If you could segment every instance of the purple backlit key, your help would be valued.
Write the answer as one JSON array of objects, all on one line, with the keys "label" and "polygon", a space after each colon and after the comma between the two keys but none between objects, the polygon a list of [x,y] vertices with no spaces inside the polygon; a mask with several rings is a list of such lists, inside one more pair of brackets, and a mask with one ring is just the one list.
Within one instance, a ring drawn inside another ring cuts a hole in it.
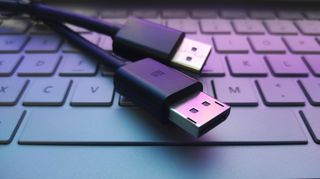
[{"label": "purple backlit key", "polygon": [[234,76],[249,76],[247,77],[254,76],[267,76],[267,70],[266,65],[263,59],[264,58],[260,56],[246,55],[228,55],[227,58],[228,66],[230,70],[230,73]]},{"label": "purple backlit key", "polygon": [[221,34],[230,34],[232,32],[232,28],[229,20],[211,19],[201,19],[200,22],[200,27],[202,32],[204,33]]},{"label": "purple backlit key", "polygon": [[217,52],[222,53],[248,53],[250,47],[246,38],[242,36],[237,36],[221,35],[217,35],[213,37],[214,45],[215,48]]},{"label": "purple backlit key", "polygon": [[304,60],[309,68],[315,76],[320,76],[320,56],[316,55],[307,55],[309,56],[304,56]]},{"label": "purple backlit key", "polygon": [[277,55],[275,56],[267,56],[267,62],[273,74],[276,76],[284,77],[297,76],[305,77],[308,76],[308,71],[305,65],[302,60],[299,56],[292,56],[286,55],[288,56],[282,55]]},{"label": "purple backlit key", "polygon": [[233,20],[232,23],[236,32],[236,33],[241,34],[263,34],[265,33],[265,29],[261,22],[262,21],[256,20]]},{"label": "purple backlit key", "polygon": [[283,42],[280,37],[264,36],[250,36],[249,39],[249,41],[254,51],[258,53],[284,53],[286,52],[286,48]]},{"label": "purple backlit key", "polygon": [[311,21],[303,20],[299,21],[296,21],[296,24],[299,29],[303,34],[308,35],[320,35],[320,22],[315,20]]},{"label": "purple backlit key", "polygon": [[305,100],[304,100],[302,91],[299,89],[298,85],[295,81],[288,79],[258,79],[260,80],[256,80],[256,84],[264,102],[266,106],[302,106],[305,104]]},{"label": "purple backlit key", "polygon": [[299,84],[302,88],[309,101],[312,105],[319,106],[320,106],[320,80],[318,79],[303,79],[298,81]]},{"label": "purple backlit key", "polygon": [[271,34],[282,35],[293,35],[297,34],[298,31],[292,22],[287,20],[266,20],[265,23],[265,25],[268,30]]},{"label": "purple backlit key", "polygon": [[320,45],[316,42],[315,38],[309,37],[301,37],[297,36],[293,37],[294,36],[288,36],[283,38],[284,40],[291,52],[296,53],[320,53]]},{"label": "purple backlit key", "polygon": [[253,86],[250,81],[251,80],[245,79],[227,79],[215,78],[213,81],[214,87],[216,94],[216,95],[219,100],[232,106],[256,106],[258,105],[258,101],[256,95],[256,90],[255,92]]}]

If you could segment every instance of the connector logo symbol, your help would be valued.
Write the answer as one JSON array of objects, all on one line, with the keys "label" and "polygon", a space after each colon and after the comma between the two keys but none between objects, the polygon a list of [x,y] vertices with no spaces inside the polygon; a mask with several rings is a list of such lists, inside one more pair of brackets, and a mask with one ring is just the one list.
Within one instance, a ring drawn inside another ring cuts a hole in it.
[{"label": "connector logo symbol", "polygon": [[165,75],[165,73],[164,72],[160,70],[155,70],[157,71],[153,71],[151,74],[152,76],[157,77]]}]

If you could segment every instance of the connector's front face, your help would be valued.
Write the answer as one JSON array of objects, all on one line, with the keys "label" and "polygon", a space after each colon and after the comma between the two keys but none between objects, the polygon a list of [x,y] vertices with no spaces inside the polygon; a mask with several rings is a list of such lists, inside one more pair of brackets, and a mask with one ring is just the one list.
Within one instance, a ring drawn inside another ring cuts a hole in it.
[{"label": "connector's front face", "polygon": [[169,119],[175,123],[183,128],[194,136],[200,136],[216,126],[225,120],[229,114],[230,110],[229,106],[217,100],[202,92],[200,92],[190,96],[189,98],[186,98],[172,106],[169,116]]}]

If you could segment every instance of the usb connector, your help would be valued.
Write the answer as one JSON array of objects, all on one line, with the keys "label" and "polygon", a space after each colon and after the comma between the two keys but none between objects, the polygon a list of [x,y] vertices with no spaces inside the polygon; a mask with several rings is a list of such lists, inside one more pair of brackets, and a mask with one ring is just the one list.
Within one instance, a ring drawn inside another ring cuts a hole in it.
[{"label": "usb connector", "polygon": [[193,72],[197,72],[201,71],[211,51],[212,46],[197,41],[186,38],[184,38],[182,42],[171,61],[172,64],[179,67],[184,68]]},{"label": "usb connector", "polygon": [[199,137],[225,120],[228,116],[230,111],[230,107],[218,101],[202,92],[202,84],[197,80],[188,76],[181,72],[171,68],[152,59],[147,58],[135,62],[124,65],[117,70],[114,77],[114,82],[116,90],[122,95],[125,96],[136,104],[152,114],[163,122],[167,122],[170,121],[194,136]]},{"label": "usb connector", "polygon": [[126,24],[122,26],[113,38],[113,52],[118,55],[131,60],[137,60],[145,58],[152,58],[165,64],[179,67],[194,72],[199,73],[203,67],[211,51],[211,46],[185,37],[185,33],[168,27],[144,20],[136,18],[129,18]]},{"label": "usb connector", "polygon": [[169,120],[182,128],[187,131],[194,136],[198,137],[205,133],[219,124],[224,121],[229,114],[230,110],[229,106],[221,102],[202,92],[199,92],[191,95],[187,98],[185,98],[171,106],[169,116]]}]

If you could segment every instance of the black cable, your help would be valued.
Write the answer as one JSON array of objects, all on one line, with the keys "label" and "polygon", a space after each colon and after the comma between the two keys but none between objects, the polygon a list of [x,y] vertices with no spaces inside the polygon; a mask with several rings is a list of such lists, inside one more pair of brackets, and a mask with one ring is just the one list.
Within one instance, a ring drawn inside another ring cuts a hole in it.
[{"label": "black cable", "polygon": [[100,63],[104,64],[114,70],[115,70],[124,65],[125,63],[120,60],[109,52],[107,52],[102,49],[98,47],[94,44],[82,37],[77,33],[73,31],[66,26],[62,24],[57,22],[47,21],[43,21],[43,22],[56,32],[62,36],[69,41],[69,42],[83,50],[83,51],[96,58]]},{"label": "black cable", "polygon": [[117,33],[121,26],[118,25],[100,21],[94,18],[89,17],[62,10],[52,7],[47,6],[39,3],[34,3],[26,4],[17,2],[5,1],[0,1],[0,10],[4,11],[8,11],[23,12],[29,14],[34,17],[37,18],[41,17],[42,20],[57,21],[64,23],[68,23],[85,28],[89,30],[104,34],[113,37]]}]

